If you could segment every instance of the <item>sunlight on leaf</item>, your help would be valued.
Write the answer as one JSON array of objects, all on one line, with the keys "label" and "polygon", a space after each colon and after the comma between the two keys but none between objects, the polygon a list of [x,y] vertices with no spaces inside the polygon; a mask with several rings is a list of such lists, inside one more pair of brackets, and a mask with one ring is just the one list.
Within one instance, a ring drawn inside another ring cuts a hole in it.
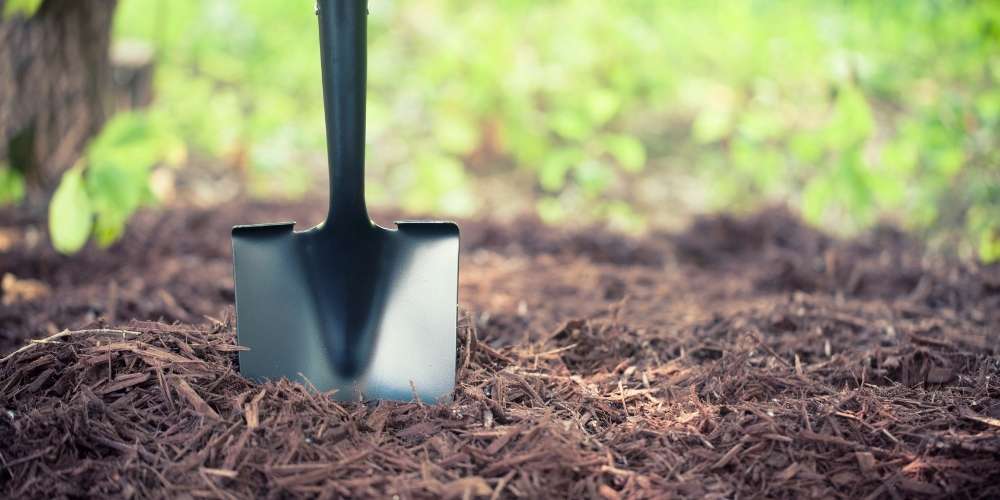
[{"label": "sunlight on leaf", "polygon": [[52,198],[49,208],[49,232],[54,247],[65,255],[74,253],[83,247],[89,237],[93,223],[93,214],[90,201],[84,183],[80,167],[74,167],[63,174],[62,179]]}]

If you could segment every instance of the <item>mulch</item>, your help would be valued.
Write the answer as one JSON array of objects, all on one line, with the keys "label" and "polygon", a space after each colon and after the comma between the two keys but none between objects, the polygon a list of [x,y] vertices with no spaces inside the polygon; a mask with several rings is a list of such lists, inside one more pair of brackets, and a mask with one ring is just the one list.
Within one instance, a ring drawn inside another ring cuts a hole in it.
[{"label": "mulch", "polygon": [[557,230],[530,219],[503,224],[480,221],[463,222],[457,386],[452,403],[342,403],[290,381],[257,384],[238,375],[227,228],[234,223],[313,214],[315,206],[254,204],[214,212],[180,209],[141,213],[122,242],[107,250],[91,248],[69,259],[47,250],[43,229],[21,214],[0,215],[0,352],[0,447],[0,497],[80,496],[201,498],[290,497],[505,498],[818,497],[1000,497],[1000,268],[930,254],[903,233],[884,226],[853,240],[838,240],[810,228],[781,208],[746,215],[698,218],[686,232],[631,239],[598,229]]}]

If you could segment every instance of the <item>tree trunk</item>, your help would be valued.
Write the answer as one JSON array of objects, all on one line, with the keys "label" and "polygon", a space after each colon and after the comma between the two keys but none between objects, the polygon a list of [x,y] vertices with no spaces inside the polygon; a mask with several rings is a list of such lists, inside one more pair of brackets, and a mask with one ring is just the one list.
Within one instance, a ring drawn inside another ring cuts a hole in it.
[{"label": "tree trunk", "polygon": [[[15,17],[0,21],[0,160],[5,159],[25,175],[30,194],[50,192],[57,183],[62,173],[77,161],[89,139],[99,131],[110,110],[109,103],[112,71],[109,56],[109,43],[116,0],[45,0],[31,18]],[[0,0],[0,14],[4,9],[7,0]]]}]

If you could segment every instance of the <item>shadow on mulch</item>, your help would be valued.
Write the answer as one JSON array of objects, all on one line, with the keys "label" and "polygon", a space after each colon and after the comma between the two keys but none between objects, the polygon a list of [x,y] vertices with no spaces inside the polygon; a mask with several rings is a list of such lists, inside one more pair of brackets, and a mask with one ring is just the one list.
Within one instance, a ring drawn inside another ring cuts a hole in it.
[{"label": "shadow on mulch", "polygon": [[[768,210],[745,218],[699,218],[686,233],[633,240],[602,231],[562,232],[527,221],[510,227],[473,221],[464,223],[458,379],[454,402],[342,404],[288,381],[256,384],[237,373],[227,229],[235,220],[267,220],[270,213],[309,213],[309,206],[248,205],[225,213],[178,211],[142,215],[124,242],[105,252],[90,250],[69,260],[23,237],[0,255],[5,280],[0,323],[9,351],[29,338],[44,337],[0,359],[0,495],[7,497],[69,495],[163,497],[343,496],[458,497],[800,497],[999,496],[1000,483],[1000,357],[996,349],[1000,324],[1000,281],[997,269],[929,257],[903,234],[884,228],[853,241],[836,240],[810,229],[784,211]],[[5,232],[28,227],[3,219]]]}]

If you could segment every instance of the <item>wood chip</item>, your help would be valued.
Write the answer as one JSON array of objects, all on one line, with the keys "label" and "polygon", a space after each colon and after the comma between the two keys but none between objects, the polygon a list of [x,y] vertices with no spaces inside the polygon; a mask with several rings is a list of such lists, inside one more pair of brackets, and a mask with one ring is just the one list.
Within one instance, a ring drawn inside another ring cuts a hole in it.
[{"label": "wood chip", "polygon": [[863,451],[865,452],[860,451],[855,453],[855,456],[862,473],[869,474],[875,471],[876,461],[874,456],[871,452]]},{"label": "wood chip", "polygon": [[151,378],[151,374],[148,372],[137,373],[125,374],[118,377],[110,383],[96,390],[95,393],[100,394],[106,394],[144,383]]},{"label": "wood chip", "polygon": [[741,443],[732,447],[715,463],[711,467],[711,469],[718,469],[723,467],[727,465],[738,455],[743,451],[743,444]]},{"label": "wood chip", "polygon": [[208,405],[188,383],[182,378],[176,377],[172,379],[173,385],[179,394],[190,403],[197,413],[209,418],[218,420],[220,417],[218,413]]},{"label": "wood chip", "polygon": [[237,471],[233,470],[225,469],[213,468],[201,467],[200,471],[205,474],[232,479],[235,479],[238,475]]},{"label": "wood chip", "polygon": [[259,427],[260,423],[260,403],[266,393],[266,389],[262,389],[259,393],[252,398],[251,401],[244,406],[244,416],[248,429],[255,429]]},{"label": "wood chip", "polygon": [[619,500],[623,497],[615,490],[609,486],[605,484],[601,484],[598,488],[598,494],[606,500]]},{"label": "wood chip", "polygon": [[779,481],[787,481],[793,478],[797,474],[801,467],[799,463],[795,462],[775,474],[775,479]]},{"label": "wood chip", "polygon": [[982,416],[977,414],[969,408],[965,407],[960,412],[963,418],[975,421],[991,427],[1000,428],[1000,419]]}]

